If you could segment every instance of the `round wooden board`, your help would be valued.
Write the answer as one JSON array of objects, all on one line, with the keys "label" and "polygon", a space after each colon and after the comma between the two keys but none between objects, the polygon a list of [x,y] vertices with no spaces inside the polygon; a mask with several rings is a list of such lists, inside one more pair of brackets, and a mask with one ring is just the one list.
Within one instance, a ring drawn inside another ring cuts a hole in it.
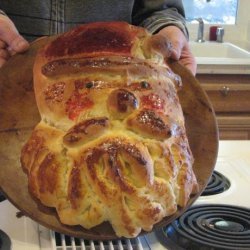
[{"label": "round wooden board", "polygon": [[[38,50],[54,37],[49,38],[45,37],[34,42],[29,50],[23,54],[17,55],[11,58],[0,70],[0,187],[9,200],[22,212],[39,223],[55,231],[76,237],[82,237],[86,239],[103,240],[109,240],[117,238],[109,223],[104,223],[90,230],[87,230],[79,226],[68,226],[61,224],[54,209],[48,208],[42,205],[29,194],[27,183],[27,177],[21,168],[20,159],[20,152],[22,147],[30,135],[35,125],[39,122],[40,118],[36,105],[33,89],[32,72],[33,63]],[[167,217],[153,227],[154,229],[162,227],[168,224],[178,217],[197,199],[204,189],[213,171],[217,159],[218,143],[218,130],[214,112],[207,96],[202,89],[199,83],[191,73],[177,62],[169,62],[170,65],[174,72],[181,76],[183,84],[182,90],[178,93],[183,110],[186,122],[186,128],[190,144],[195,160],[193,167],[199,183],[200,191],[198,194],[191,198],[186,207],[178,210],[173,216]]]}]

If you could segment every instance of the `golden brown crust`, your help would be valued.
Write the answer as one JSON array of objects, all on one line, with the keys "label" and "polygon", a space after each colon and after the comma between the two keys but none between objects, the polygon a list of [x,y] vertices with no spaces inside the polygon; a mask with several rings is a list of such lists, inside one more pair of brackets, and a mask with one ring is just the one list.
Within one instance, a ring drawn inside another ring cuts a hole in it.
[{"label": "golden brown crust", "polygon": [[147,33],[144,29],[128,25],[124,22],[97,22],[80,26],[68,32],[63,34],[49,44],[46,49],[44,55],[47,58],[60,58],[67,57],[72,58],[80,56],[81,57],[89,57],[97,56],[114,55],[118,54],[119,56],[126,55],[131,55],[132,51],[138,40],[138,39],[146,35]]},{"label": "golden brown crust", "polygon": [[160,140],[165,140],[171,137],[172,133],[172,125],[167,116],[166,116],[159,114],[152,110],[148,109],[143,109],[136,113],[135,113],[127,119],[127,127],[137,133],[149,138],[152,138]]},{"label": "golden brown crust", "polygon": [[185,206],[191,194],[197,192],[197,182],[192,169],[193,160],[186,136],[183,116],[176,89],[179,79],[169,68],[165,62],[165,58],[168,54],[168,43],[164,37],[151,36],[146,30],[120,22],[108,22],[83,25],[59,36],[38,52],[34,67],[34,87],[37,103],[41,116],[41,121],[35,128],[30,138],[22,149],[21,158],[22,165],[29,178],[29,188],[32,194],[46,206],[55,207],[62,223],[69,225],[80,225],[86,228],[91,228],[105,221],[109,221],[118,236],[135,237],[143,230],[150,231],[155,223],[176,212],[178,206]]},{"label": "golden brown crust", "polygon": [[94,118],[85,120],[77,124],[71,128],[70,129],[63,137],[63,143],[70,147],[75,146],[86,143],[88,141],[98,137],[104,133],[108,128],[109,126],[109,122],[108,118],[104,117],[100,118]]}]

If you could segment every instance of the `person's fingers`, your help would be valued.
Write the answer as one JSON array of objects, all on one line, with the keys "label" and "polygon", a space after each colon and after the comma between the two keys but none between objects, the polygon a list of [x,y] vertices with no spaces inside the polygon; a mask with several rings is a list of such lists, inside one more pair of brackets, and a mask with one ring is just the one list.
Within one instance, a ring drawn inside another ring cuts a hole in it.
[{"label": "person's fingers", "polygon": [[0,49],[6,48],[7,46],[5,42],[1,40],[0,41]]},{"label": "person's fingers", "polygon": [[29,43],[21,36],[19,34],[15,35],[17,34],[12,34],[12,37],[11,34],[9,38],[12,39],[9,45],[10,50],[17,52],[22,52],[26,51],[29,47]]},{"label": "person's fingers", "polygon": [[174,26],[168,26],[164,28],[158,33],[161,34],[167,37],[170,41],[172,46],[171,47],[171,51],[170,58],[171,58],[178,61],[183,65],[187,67],[192,73],[194,76],[196,73],[196,67],[197,67],[195,59],[189,47],[188,41],[183,33],[178,27]]},{"label": "person's fingers", "polygon": [[191,71],[191,72],[195,77],[197,69],[197,65],[195,60],[184,59],[180,59],[180,60],[179,62]]},{"label": "person's fingers", "polygon": [[6,49],[0,49],[0,58],[2,58],[6,60],[9,59],[10,55]]},{"label": "person's fingers", "polygon": [[[0,68],[3,66],[10,57],[10,55],[7,49],[5,48],[0,48]],[[1,41],[0,43],[0,47],[2,45]]]},{"label": "person's fingers", "polygon": [[5,59],[0,57],[0,69],[6,62],[6,60]]},{"label": "person's fingers", "polygon": [[178,40],[172,40],[171,43],[172,45],[171,49],[171,53],[170,58],[171,58],[175,60],[179,60],[180,59],[183,47],[183,45],[182,41]]},{"label": "person's fingers", "polygon": [[166,36],[164,36],[160,34],[156,34],[152,36],[151,37],[148,41],[147,39],[147,45],[152,49],[159,52],[160,53],[166,58],[170,57],[172,47],[171,43]]},{"label": "person's fingers", "polygon": [[15,51],[16,52],[22,52],[28,49],[29,47],[29,43],[20,35],[12,21],[7,17],[3,15],[2,15],[0,19],[0,39],[7,44],[7,47],[11,50]]},{"label": "person's fingers", "polygon": [[185,46],[182,52],[181,56],[179,60],[179,62],[190,70],[193,75],[196,75],[197,65],[195,58],[191,52],[188,46]]},{"label": "person's fingers", "polygon": [[0,67],[2,67],[10,57],[11,56],[17,53],[22,52],[28,49],[29,48],[29,44],[19,33],[16,28],[14,24],[8,17],[4,15],[0,15]]},{"label": "person's fingers", "polygon": [[174,26],[168,26],[164,28],[158,33],[160,34],[167,38],[170,41],[171,45],[171,51],[170,58],[174,59],[175,60],[179,60],[180,56],[181,56],[182,50],[186,42],[186,38],[183,33],[178,27]]}]

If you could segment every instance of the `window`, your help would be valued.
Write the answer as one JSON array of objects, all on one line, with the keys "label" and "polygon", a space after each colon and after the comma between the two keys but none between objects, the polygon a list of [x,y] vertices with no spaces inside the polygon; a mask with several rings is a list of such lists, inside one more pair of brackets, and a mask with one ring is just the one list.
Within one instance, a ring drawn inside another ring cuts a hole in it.
[{"label": "window", "polygon": [[183,0],[186,16],[187,21],[190,22],[194,21],[195,19],[200,17],[203,18],[203,19],[205,23],[218,24],[234,24],[236,23],[236,19],[238,0]]}]

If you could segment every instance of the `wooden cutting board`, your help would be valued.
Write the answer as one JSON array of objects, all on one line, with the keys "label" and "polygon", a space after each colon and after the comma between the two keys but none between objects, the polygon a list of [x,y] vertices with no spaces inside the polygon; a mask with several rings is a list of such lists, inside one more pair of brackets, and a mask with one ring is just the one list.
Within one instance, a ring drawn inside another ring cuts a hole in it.
[{"label": "wooden cutting board", "polygon": [[[28,187],[27,178],[21,167],[20,160],[20,153],[22,147],[30,135],[35,125],[39,122],[40,118],[36,105],[33,88],[33,82],[32,69],[36,53],[43,46],[54,37],[49,38],[45,37],[32,43],[30,49],[23,54],[17,55],[11,58],[0,70],[0,187],[9,200],[22,212],[39,223],[55,231],[77,237],[82,237],[86,239],[103,240],[109,240],[117,238],[109,223],[104,223],[90,230],[87,230],[79,226],[68,226],[61,224],[54,209],[45,207],[31,196],[28,191]],[[216,162],[218,147],[218,130],[214,112],[212,106],[198,81],[193,77],[191,73],[177,62],[170,62],[170,65],[174,72],[181,76],[183,84],[183,88],[178,94],[182,105],[186,123],[187,132],[190,144],[195,160],[194,167],[194,171],[197,177],[200,188],[200,192],[195,196],[191,198],[188,204],[185,208],[180,209],[172,216],[164,218],[162,221],[155,225],[154,230],[168,224],[178,217],[197,199],[204,189],[213,171]]]}]

